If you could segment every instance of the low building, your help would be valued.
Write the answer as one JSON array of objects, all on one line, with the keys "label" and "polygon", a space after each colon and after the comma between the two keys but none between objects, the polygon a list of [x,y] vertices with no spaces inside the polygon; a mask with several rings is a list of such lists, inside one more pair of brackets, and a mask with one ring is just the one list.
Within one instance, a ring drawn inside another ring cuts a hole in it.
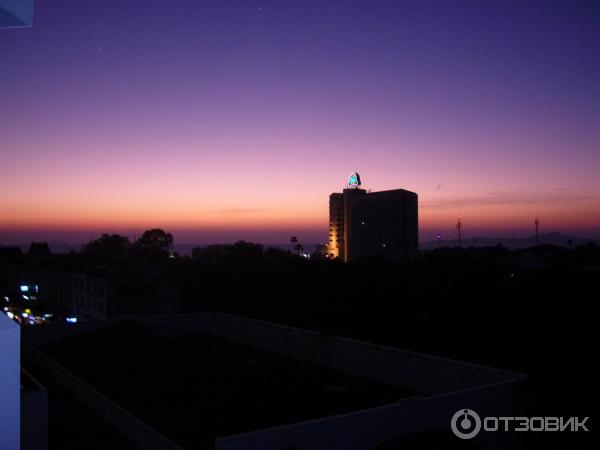
[{"label": "low building", "polygon": [[[471,408],[484,414],[509,415],[524,394],[524,374],[418,353],[217,312],[192,315],[151,316],[73,325],[60,324],[24,329],[24,357],[31,372],[50,379],[100,416],[111,429],[139,448],[174,450],[185,448],[212,448],[218,450],[260,449],[265,450],[299,449],[308,450],[371,450],[405,436],[415,441],[440,432],[449,444],[462,442],[449,431],[451,419],[458,409]],[[508,441],[489,446],[481,439],[477,448],[514,448],[511,435],[507,435]]]},{"label": "low building", "polygon": [[51,252],[49,246],[47,242],[32,242],[29,248],[28,253],[29,257],[44,257],[51,256]]},{"label": "low building", "polygon": [[153,272],[148,272],[141,268],[137,269],[121,267],[104,267],[92,266],[82,270],[45,268],[41,270],[41,300],[55,310],[71,315],[79,320],[97,320],[127,315],[162,314],[178,312],[180,307],[181,284],[177,277],[161,276]]}]

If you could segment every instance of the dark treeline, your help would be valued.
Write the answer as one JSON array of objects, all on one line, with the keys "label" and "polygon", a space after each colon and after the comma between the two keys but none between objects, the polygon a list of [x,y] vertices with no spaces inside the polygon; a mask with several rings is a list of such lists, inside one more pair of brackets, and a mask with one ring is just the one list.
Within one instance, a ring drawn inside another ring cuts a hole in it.
[{"label": "dark treeline", "polygon": [[169,249],[173,243],[173,236],[161,229],[151,229],[144,232],[140,238],[131,243],[128,237],[116,234],[103,234],[101,237],[86,244],[82,253],[97,260],[117,261],[132,257],[138,257],[145,258],[149,257],[154,259],[170,255]]}]

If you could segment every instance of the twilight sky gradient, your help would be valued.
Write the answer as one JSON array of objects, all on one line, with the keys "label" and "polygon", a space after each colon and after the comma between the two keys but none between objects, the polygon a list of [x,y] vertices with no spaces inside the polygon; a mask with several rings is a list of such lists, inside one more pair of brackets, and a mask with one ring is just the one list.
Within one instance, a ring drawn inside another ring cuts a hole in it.
[{"label": "twilight sky gradient", "polygon": [[348,172],[359,170],[366,188],[377,190],[405,188],[420,194],[421,241],[432,239],[437,231],[453,239],[455,218],[462,217],[465,235],[532,235],[534,217],[539,216],[543,229],[600,238],[600,1],[360,1],[290,1],[106,0],[88,3],[78,0],[37,1],[33,29],[0,31],[0,240],[61,239],[79,243],[103,231],[133,234],[133,230],[159,226],[173,232],[178,242],[206,242],[242,239],[285,243],[293,233],[305,242],[326,241],[329,193],[341,190]]}]

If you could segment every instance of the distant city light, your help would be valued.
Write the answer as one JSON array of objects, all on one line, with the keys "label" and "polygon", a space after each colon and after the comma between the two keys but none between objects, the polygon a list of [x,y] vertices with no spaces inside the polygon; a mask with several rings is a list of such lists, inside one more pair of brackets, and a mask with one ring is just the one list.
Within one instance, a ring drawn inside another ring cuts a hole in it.
[{"label": "distant city light", "polygon": [[71,323],[77,323],[77,318],[75,317],[67,317],[66,320],[66,322]]},{"label": "distant city light", "polygon": [[28,300],[30,299],[29,296],[25,295],[22,295],[23,299]]},{"label": "distant city light", "polygon": [[23,312],[22,315],[23,318],[25,318],[29,317],[29,314],[25,312]]},{"label": "distant city light", "polygon": [[14,318],[14,314],[11,312],[9,311],[6,313],[9,318],[12,319]]},{"label": "distant city light", "polygon": [[23,292],[28,292],[29,290],[29,286],[25,285],[21,285],[20,287],[20,291]]},{"label": "distant city light", "polygon": [[9,302],[9,297],[5,296],[4,299],[6,302]]}]

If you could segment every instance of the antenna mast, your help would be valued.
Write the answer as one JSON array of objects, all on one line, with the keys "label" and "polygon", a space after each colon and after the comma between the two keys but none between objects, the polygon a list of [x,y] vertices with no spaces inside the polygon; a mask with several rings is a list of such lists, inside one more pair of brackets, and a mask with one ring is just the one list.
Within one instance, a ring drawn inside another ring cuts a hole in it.
[{"label": "antenna mast", "polygon": [[459,217],[457,222],[456,227],[458,231],[458,239],[459,247],[462,247],[461,233],[462,229],[462,223],[460,217]]},{"label": "antenna mast", "polygon": [[539,226],[540,222],[536,216],[535,222],[534,220],[535,228],[535,245],[538,246],[539,244]]}]

